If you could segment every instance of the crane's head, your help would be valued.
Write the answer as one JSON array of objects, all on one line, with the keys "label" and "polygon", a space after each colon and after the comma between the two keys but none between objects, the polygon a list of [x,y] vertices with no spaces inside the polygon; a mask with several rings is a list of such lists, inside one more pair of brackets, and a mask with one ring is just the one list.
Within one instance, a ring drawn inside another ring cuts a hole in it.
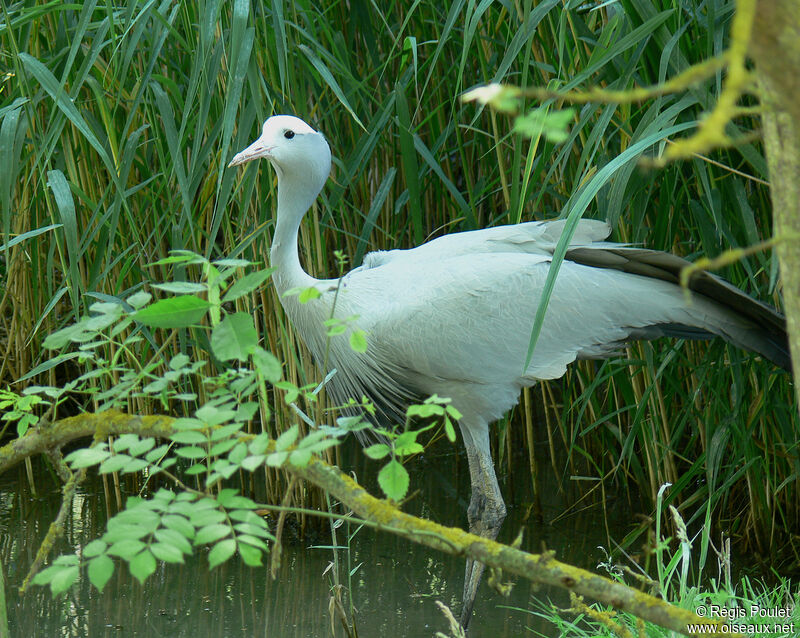
[{"label": "crane's head", "polygon": [[299,118],[286,115],[277,115],[267,119],[263,125],[261,137],[233,157],[228,166],[237,166],[258,158],[265,158],[269,160],[278,174],[279,178],[287,177],[301,180],[307,184],[309,189],[318,185],[317,193],[322,188],[330,172],[331,164],[331,154],[330,149],[324,137]]}]

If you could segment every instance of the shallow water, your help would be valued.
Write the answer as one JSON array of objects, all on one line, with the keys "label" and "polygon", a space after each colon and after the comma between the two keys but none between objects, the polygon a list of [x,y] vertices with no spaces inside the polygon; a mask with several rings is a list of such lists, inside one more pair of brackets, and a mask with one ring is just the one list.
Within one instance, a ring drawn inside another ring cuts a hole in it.
[{"label": "shallow water", "polygon": [[[161,565],[142,587],[122,564],[101,594],[89,586],[87,579],[54,601],[47,588],[34,587],[23,597],[17,591],[60,504],[60,491],[42,466],[36,466],[38,496],[32,495],[21,468],[0,477],[0,525],[8,611],[12,636],[53,637],[185,636],[195,638],[230,636],[331,637],[331,574],[325,573],[333,556],[331,550],[311,547],[311,541],[285,543],[282,564],[276,580],[270,579],[267,569],[251,569],[235,559],[210,572],[202,550],[183,565]],[[354,535],[347,549],[339,551],[341,577],[352,591],[359,637],[433,636],[436,631],[447,632],[447,623],[434,601],[442,601],[458,613],[463,582],[464,560],[444,555],[390,535],[363,528]],[[541,469],[542,522],[533,522],[531,479],[522,453],[500,480],[510,511],[499,540],[509,542],[524,528],[523,548],[536,552],[547,546],[560,559],[593,569],[605,556],[596,546],[609,546],[601,507],[597,506],[562,518],[566,505],[545,458]],[[404,509],[448,525],[464,525],[469,488],[465,456],[445,443],[411,464],[412,488],[421,491]],[[483,579],[475,609],[469,637],[558,636],[555,626],[526,611],[534,598],[568,607],[567,594],[518,581],[507,599],[492,590]],[[101,481],[89,480],[74,502],[61,552],[71,551],[103,533],[107,515]],[[344,455],[360,477],[376,472],[376,464],[366,465],[357,449]],[[338,529],[338,544],[346,545],[347,525]],[[621,539],[625,530],[611,529],[612,538]],[[612,511],[609,520],[629,519]],[[346,582],[348,570],[357,567],[350,583]],[[345,635],[336,620],[336,636]],[[316,540],[320,546],[330,544],[330,539]]]}]

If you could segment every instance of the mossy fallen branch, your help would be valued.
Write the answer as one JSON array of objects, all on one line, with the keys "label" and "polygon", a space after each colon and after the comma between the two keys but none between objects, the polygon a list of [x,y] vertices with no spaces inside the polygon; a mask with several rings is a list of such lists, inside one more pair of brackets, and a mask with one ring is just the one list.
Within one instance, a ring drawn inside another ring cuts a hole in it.
[{"label": "mossy fallen branch", "polygon": [[[349,476],[315,456],[305,466],[283,465],[285,470],[322,488],[363,518],[386,530],[415,542],[445,553],[466,556],[484,563],[490,568],[499,569],[539,583],[553,585],[626,611],[640,618],[685,635],[694,635],[686,629],[693,624],[724,625],[717,621],[701,618],[690,611],[590,572],[556,560],[552,553],[532,554],[469,533],[457,528],[446,527],[402,512],[392,502],[375,498]],[[0,448],[0,473],[37,454],[46,454],[80,438],[93,437],[97,440],[123,434],[168,438],[174,433],[173,424],[176,420],[166,416],[136,416],[111,410],[95,414],[90,413],[42,424],[29,431],[27,435]],[[251,435],[239,434],[245,442]]]}]

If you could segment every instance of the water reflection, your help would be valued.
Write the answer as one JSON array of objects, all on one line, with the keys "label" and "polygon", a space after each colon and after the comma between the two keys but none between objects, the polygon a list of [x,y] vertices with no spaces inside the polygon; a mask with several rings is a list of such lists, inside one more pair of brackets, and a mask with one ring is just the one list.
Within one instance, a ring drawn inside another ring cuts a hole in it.
[{"label": "water reflection", "polygon": [[[331,636],[330,604],[332,579],[326,570],[333,555],[329,549],[311,549],[309,540],[286,544],[277,580],[271,580],[266,569],[250,569],[236,559],[210,572],[203,551],[182,565],[161,565],[143,587],[121,566],[101,594],[84,581],[54,601],[46,588],[34,587],[23,597],[17,591],[60,504],[59,488],[42,466],[37,466],[38,496],[32,494],[21,470],[0,477],[0,518],[2,562],[6,576],[8,614],[13,636],[53,637],[188,636],[192,638],[246,636],[310,638]],[[440,554],[390,535],[362,528],[339,555],[342,583],[352,588],[359,636],[432,636],[437,631],[446,632],[447,623],[433,601],[440,600],[457,612],[463,583],[464,560]],[[543,545],[556,551],[558,558],[592,568],[604,556],[595,546],[608,545],[600,507],[547,524],[564,512],[565,503],[549,471],[542,478],[542,524],[533,521],[530,478],[524,458],[512,460],[512,475],[500,477],[510,512],[500,539],[509,542],[525,527],[523,548],[538,551]],[[448,445],[441,445],[415,462],[412,472],[420,493],[405,509],[445,524],[464,525],[469,483],[465,459]],[[507,607],[529,608],[531,595],[567,607],[567,595],[519,581],[506,599],[482,583],[470,634],[471,638],[558,634],[547,621]],[[103,533],[107,514],[101,481],[92,479],[75,501],[61,551],[72,551]],[[344,454],[361,478],[376,472],[357,450]],[[346,524],[337,530],[340,545],[349,536]],[[330,544],[330,539],[316,539],[318,545]],[[336,620],[336,636],[344,635]],[[350,584],[346,577],[353,570]]]}]

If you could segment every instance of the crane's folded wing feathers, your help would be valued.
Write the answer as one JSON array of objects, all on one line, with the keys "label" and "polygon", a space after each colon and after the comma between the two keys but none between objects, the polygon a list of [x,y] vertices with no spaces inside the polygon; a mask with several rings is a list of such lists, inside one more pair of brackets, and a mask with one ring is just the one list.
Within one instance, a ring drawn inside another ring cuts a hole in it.
[{"label": "crane's folded wing feathers", "polygon": [[[544,255],[552,255],[566,224],[566,219],[544,222],[528,222],[515,225],[508,225],[445,235],[414,248],[406,250],[374,251],[365,255],[362,269],[374,268],[396,260],[424,261],[430,263],[463,255],[493,253],[520,253]],[[605,221],[582,219],[578,223],[569,245],[576,247],[587,246],[606,239],[610,233],[610,227]]]}]

